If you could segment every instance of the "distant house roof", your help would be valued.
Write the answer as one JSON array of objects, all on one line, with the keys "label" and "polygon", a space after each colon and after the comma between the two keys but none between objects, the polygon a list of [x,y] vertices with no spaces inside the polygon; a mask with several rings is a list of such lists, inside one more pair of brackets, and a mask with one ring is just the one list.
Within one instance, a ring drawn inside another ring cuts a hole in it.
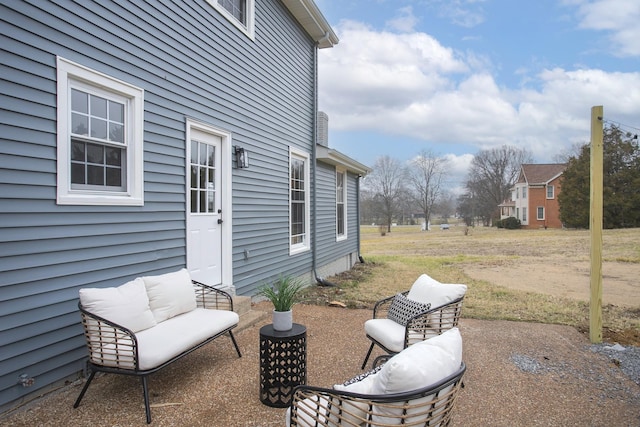
[{"label": "distant house roof", "polygon": [[305,30],[318,44],[318,48],[330,48],[337,44],[339,40],[337,36],[313,0],[283,0],[284,4]]},{"label": "distant house roof", "polygon": [[529,185],[544,185],[561,175],[563,173],[567,166],[566,164],[521,164],[521,173],[518,182],[522,183],[525,182]]}]

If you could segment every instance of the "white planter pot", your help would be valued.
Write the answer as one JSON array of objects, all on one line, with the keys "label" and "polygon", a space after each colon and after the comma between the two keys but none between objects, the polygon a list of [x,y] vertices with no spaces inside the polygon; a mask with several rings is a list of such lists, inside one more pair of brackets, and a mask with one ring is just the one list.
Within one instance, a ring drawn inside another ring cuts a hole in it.
[{"label": "white planter pot", "polygon": [[292,329],[293,325],[292,310],[287,311],[283,312],[273,310],[273,316],[272,321],[274,330],[279,331],[287,331]]}]

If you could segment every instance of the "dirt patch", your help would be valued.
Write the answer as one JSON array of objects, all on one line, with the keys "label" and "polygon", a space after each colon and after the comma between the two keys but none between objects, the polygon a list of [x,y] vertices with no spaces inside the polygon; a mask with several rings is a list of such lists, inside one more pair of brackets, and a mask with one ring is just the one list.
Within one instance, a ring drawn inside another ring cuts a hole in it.
[{"label": "dirt patch", "polygon": [[[463,272],[473,279],[486,281],[501,286],[513,289],[575,299],[588,302],[590,298],[590,263],[578,261],[568,262],[553,262],[548,258],[527,258],[514,261],[503,261],[498,264],[494,263],[490,265],[478,264],[464,265]],[[602,269],[603,276],[602,283],[602,303],[625,307],[640,307],[640,269],[637,264],[620,262],[604,262]]]}]

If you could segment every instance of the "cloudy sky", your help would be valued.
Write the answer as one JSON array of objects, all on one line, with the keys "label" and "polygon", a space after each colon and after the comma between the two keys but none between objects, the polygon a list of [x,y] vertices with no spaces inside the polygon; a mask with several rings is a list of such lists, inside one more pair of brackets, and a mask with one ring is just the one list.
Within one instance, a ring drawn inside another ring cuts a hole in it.
[{"label": "cloudy sky", "polygon": [[538,163],[553,162],[558,154],[569,151],[572,145],[589,141],[591,106],[603,105],[605,121],[626,125],[622,128],[640,134],[640,0],[315,0],[317,4],[340,39],[339,45],[319,52],[320,109],[329,115],[329,146],[371,167],[378,156],[387,155],[406,162],[424,149],[451,159],[451,169],[463,175],[473,155],[480,150],[508,144],[528,148]]}]

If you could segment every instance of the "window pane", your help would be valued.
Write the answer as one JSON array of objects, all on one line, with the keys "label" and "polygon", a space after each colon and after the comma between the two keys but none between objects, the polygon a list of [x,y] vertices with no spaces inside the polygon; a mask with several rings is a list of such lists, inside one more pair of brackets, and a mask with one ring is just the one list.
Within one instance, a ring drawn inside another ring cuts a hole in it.
[{"label": "window pane", "polygon": [[87,184],[92,185],[104,185],[104,168],[101,166],[87,165]]},{"label": "window pane", "polygon": [[193,188],[197,188],[198,184],[198,167],[192,165],[191,168],[190,187]]},{"label": "window pane", "polygon": [[109,123],[109,140],[112,141],[117,142],[124,143],[124,126],[120,124]]},{"label": "window pane", "polygon": [[207,165],[207,144],[204,144],[200,143],[199,145],[200,151],[199,160],[199,164],[203,165]]},{"label": "window pane", "polygon": [[101,119],[92,117],[90,123],[91,127],[90,136],[96,138],[107,139],[107,122]]},{"label": "window pane", "polygon": [[219,0],[220,4],[239,21],[243,24],[247,25],[245,19],[246,13],[246,0]]},{"label": "window pane", "polygon": [[72,163],[71,166],[71,182],[74,184],[85,184],[85,165],[81,163]]},{"label": "window pane", "polygon": [[206,192],[204,191],[199,191],[200,204],[199,205],[199,212],[203,212],[202,213],[206,212]]},{"label": "window pane", "polygon": [[105,119],[107,118],[107,100],[103,98],[96,96],[92,95],[90,98],[90,115],[94,117],[99,117]]},{"label": "window pane", "polygon": [[207,181],[206,179],[207,177],[205,168],[199,168],[199,175],[200,183],[199,188],[202,189],[207,189]]},{"label": "window pane", "polygon": [[72,141],[72,146],[71,159],[84,162],[85,160],[85,143],[80,141]]},{"label": "window pane", "polygon": [[105,149],[106,159],[106,163],[107,165],[116,166],[122,166],[121,161],[121,155],[123,150],[118,148],[110,147],[106,147]]},{"label": "window pane", "polygon": [[106,185],[109,186],[120,187],[122,184],[122,172],[121,168],[107,168],[106,171]]},{"label": "window pane", "polygon": [[191,159],[191,163],[193,164],[197,164],[198,162],[198,145],[197,141],[193,140],[191,142],[191,155],[190,153]]},{"label": "window pane", "polygon": [[207,152],[208,166],[213,167],[215,164],[215,147],[207,144],[208,154]]},{"label": "window pane", "polygon": [[207,202],[208,208],[207,212],[214,212],[215,206],[215,195],[214,191],[207,191]]},{"label": "window pane", "polygon": [[86,116],[75,113],[72,113],[72,121],[71,125],[72,127],[71,132],[78,135],[88,135],[88,117]]},{"label": "window pane", "polygon": [[87,144],[87,162],[89,163],[104,164],[104,147],[99,145],[93,144]]},{"label": "window pane", "polygon": [[88,94],[84,92],[74,89],[72,89],[71,94],[71,107],[72,111],[88,114]]},{"label": "window pane", "polygon": [[113,101],[109,101],[109,120],[113,122],[124,123],[124,105]]},{"label": "window pane", "polygon": [[198,191],[194,190],[191,190],[191,194],[190,192],[191,198],[190,203],[191,207],[190,209],[192,213],[197,213],[198,211]]}]

